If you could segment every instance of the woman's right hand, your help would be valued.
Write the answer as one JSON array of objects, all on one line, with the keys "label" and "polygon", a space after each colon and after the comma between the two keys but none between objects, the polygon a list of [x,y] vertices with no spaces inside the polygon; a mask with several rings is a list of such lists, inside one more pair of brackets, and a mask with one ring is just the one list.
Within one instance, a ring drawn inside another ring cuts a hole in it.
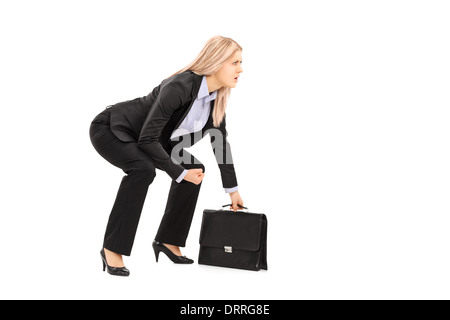
[{"label": "woman's right hand", "polygon": [[188,181],[197,185],[201,183],[203,178],[204,178],[205,174],[204,174],[202,169],[189,169],[187,173],[184,178],[184,180]]}]

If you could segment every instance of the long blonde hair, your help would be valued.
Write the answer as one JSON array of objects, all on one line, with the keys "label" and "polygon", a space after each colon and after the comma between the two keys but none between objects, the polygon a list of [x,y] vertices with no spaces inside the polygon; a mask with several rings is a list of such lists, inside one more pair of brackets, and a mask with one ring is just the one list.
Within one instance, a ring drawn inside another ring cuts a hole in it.
[{"label": "long blonde hair", "polygon": [[[213,74],[220,70],[229,58],[237,51],[242,51],[242,47],[233,39],[217,35],[207,41],[204,47],[195,59],[188,65],[171,76],[179,74],[188,70],[190,70],[199,75],[208,76]],[[231,89],[227,87],[222,87],[217,92],[217,96],[215,100],[213,114],[213,124],[215,127],[219,127],[225,115],[225,111],[228,99],[231,92]]]}]

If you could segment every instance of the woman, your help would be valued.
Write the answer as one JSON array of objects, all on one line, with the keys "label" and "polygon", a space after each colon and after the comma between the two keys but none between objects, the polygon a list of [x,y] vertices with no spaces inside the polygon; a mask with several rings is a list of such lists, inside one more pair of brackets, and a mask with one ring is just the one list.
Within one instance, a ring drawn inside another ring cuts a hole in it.
[{"label": "woman", "polygon": [[229,193],[231,200],[231,209],[235,211],[244,204],[238,190],[236,176],[232,160],[230,146],[227,141],[225,108],[231,89],[236,87],[239,75],[242,71],[242,49],[233,39],[216,36],[209,40],[195,60],[183,69],[161,82],[149,95],[109,106],[92,121],[90,129],[90,136],[93,146],[103,158],[126,173],[122,180],[110,215],[101,252],[104,272],[107,266],[108,273],[119,276],[129,276],[129,270],[124,266],[122,256],[130,256],[142,209],[149,187],[156,175],[155,168],[166,172],[172,179],[165,211],[153,245],[157,262],[161,250],[174,262],[186,264],[194,261],[181,254],[180,247],[184,247],[189,231],[205,169],[199,160],[182,148],[192,146],[206,134],[210,134],[212,146],[218,163],[225,192]]}]

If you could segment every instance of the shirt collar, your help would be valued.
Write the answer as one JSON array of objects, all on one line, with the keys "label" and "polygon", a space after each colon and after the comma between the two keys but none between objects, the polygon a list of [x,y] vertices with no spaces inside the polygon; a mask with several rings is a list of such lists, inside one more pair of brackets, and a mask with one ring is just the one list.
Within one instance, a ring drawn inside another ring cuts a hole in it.
[{"label": "shirt collar", "polygon": [[209,94],[208,86],[207,85],[206,76],[203,76],[202,82],[198,93],[197,100],[205,99],[205,102],[208,102],[213,100],[216,99],[217,95],[217,90]]}]

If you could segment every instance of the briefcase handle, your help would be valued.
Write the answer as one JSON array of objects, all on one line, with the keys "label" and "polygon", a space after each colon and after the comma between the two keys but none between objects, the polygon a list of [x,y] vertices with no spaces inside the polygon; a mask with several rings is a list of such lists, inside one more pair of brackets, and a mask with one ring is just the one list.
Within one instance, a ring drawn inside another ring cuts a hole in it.
[{"label": "briefcase handle", "polygon": [[[241,209],[248,210],[248,208],[243,206],[239,204],[237,204]],[[222,206],[222,211],[223,209],[223,208],[228,206],[232,206],[232,204],[227,204]]]}]

